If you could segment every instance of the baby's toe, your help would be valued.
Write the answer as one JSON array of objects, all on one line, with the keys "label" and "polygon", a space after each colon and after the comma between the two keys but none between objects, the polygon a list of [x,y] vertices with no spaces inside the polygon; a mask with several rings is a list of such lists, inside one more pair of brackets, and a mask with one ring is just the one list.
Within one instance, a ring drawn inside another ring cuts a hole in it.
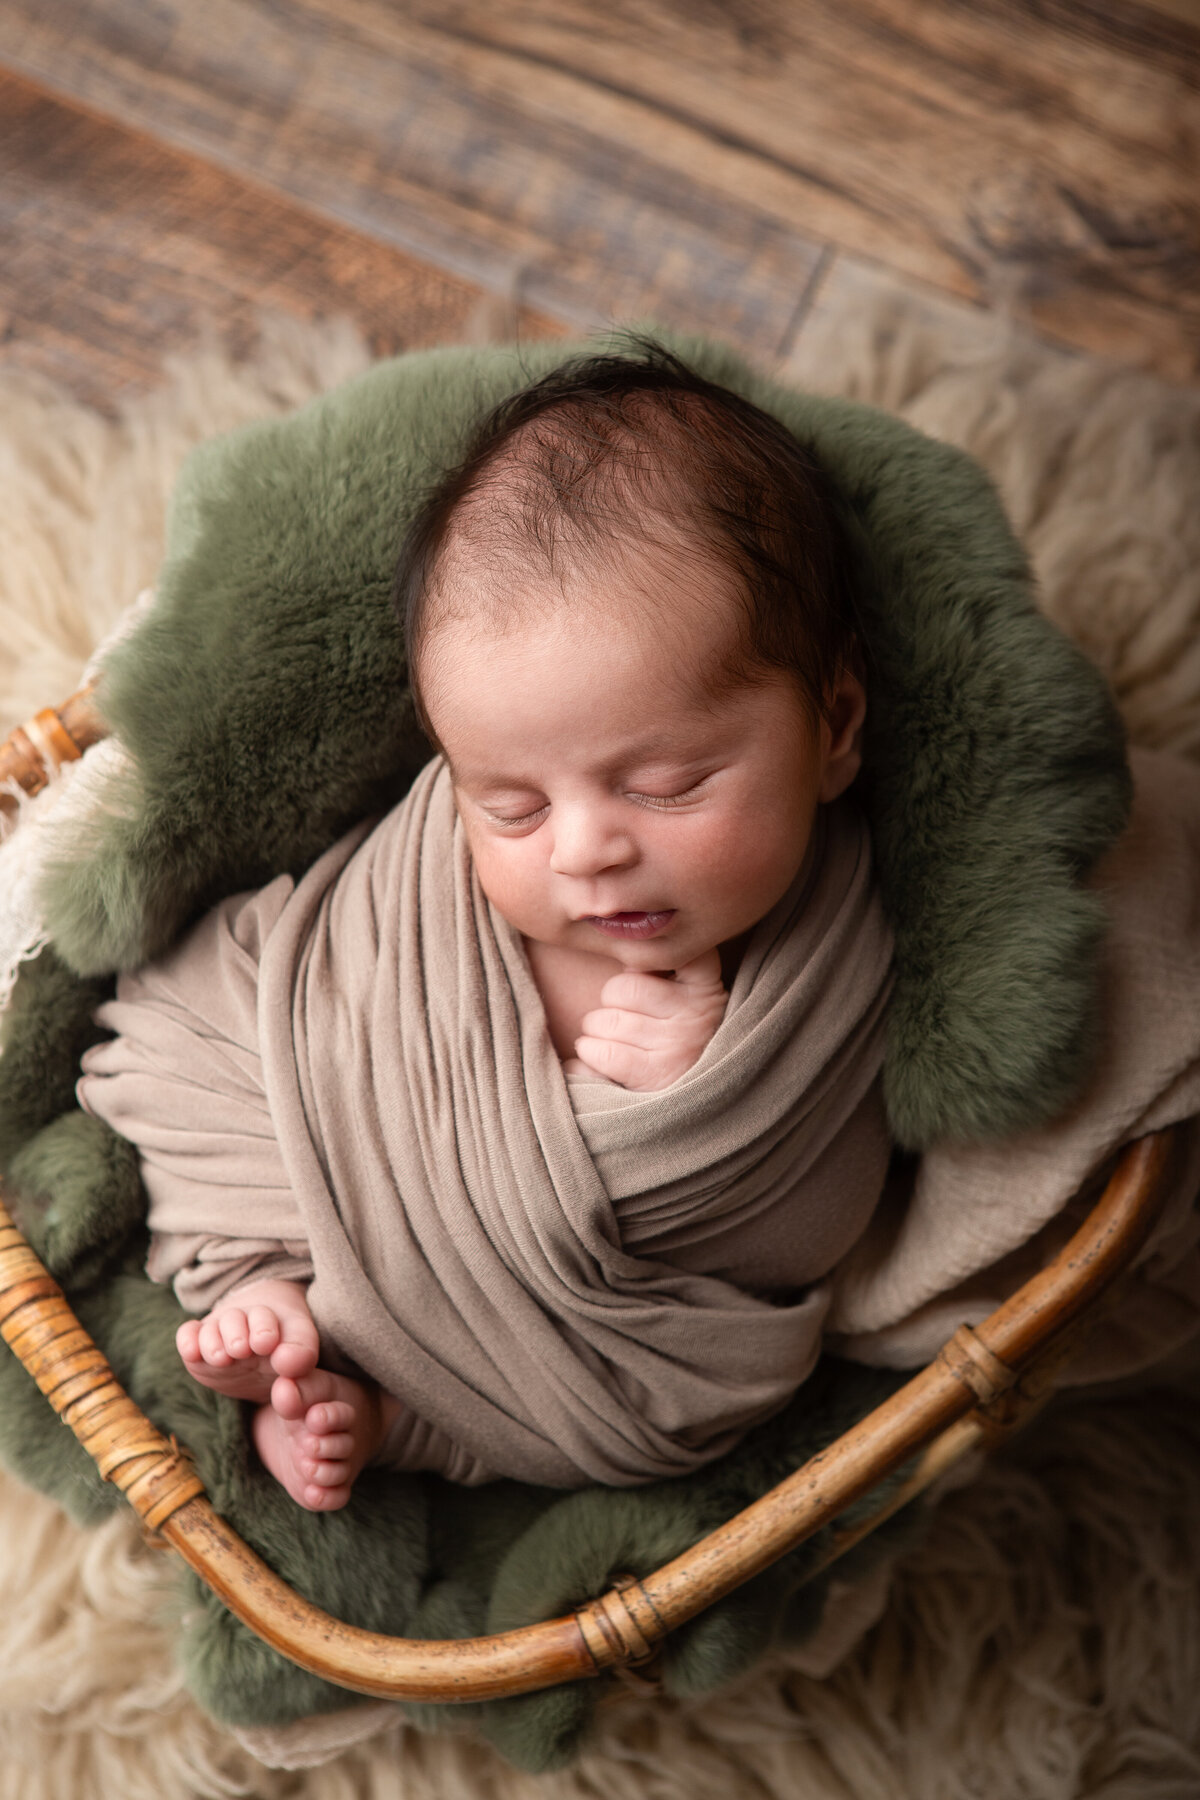
[{"label": "baby's toe", "polygon": [[236,1308],[231,1308],[218,1315],[217,1321],[223,1346],[229,1357],[237,1361],[244,1358],[250,1353],[249,1328],[244,1311]]},{"label": "baby's toe", "polygon": [[326,1400],[310,1406],[305,1416],[305,1424],[308,1431],[316,1437],[335,1432],[340,1433],[349,1432],[355,1421],[355,1409],[351,1403],[341,1400]]},{"label": "baby's toe", "polygon": [[305,1470],[311,1483],[325,1490],[348,1486],[350,1474],[348,1463],[344,1460],[336,1459],[318,1459],[312,1464],[311,1473]]},{"label": "baby's toe", "polygon": [[315,1324],[308,1314],[287,1312],[279,1321],[280,1335],[272,1355],[272,1365],[276,1372],[298,1380],[311,1375],[316,1369],[319,1356],[319,1339]]},{"label": "baby's toe", "polygon": [[280,1375],[273,1381],[270,1392],[270,1405],[273,1411],[286,1421],[297,1422],[304,1418],[306,1409],[297,1383],[289,1378]]},{"label": "baby's toe", "polygon": [[311,1482],[304,1487],[302,1503],[308,1510],[320,1512],[337,1510],[345,1506],[350,1497],[351,1487],[346,1483],[333,1487],[323,1487]]},{"label": "baby's toe", "polygon": [[319,1353],[317,1342],[278,1341],[270,1353],[272,1366],[276,1373],[298,1380],[308,1377],[315,1369]]},{"label": "baby's toe", "polygon": [[273,1311],[266,1306],[254,1306],[246,1313],[250,1346],[255,1354],[262,1356],[270,1355],[280,1341],[279,1323]]},{"label": "baby's toe", "polygon": [[338,1432],[321,1436],[307,1436],[303,1442],[303,1452],[307,1457],[320,1461],[337,1461],[348,1464],[355,1451],[355,1439],[349,1432]]},{"label": "baby's toe", "polygon": [[201,1322],[197,1341],[201,1359],[211,1367],[222,1368],[227,1367],[232,1360],[224,1344],[219,1318],[210,1315]]},{"label": "baby's toe", "polygon": [[176,1344],[179,1354],[185,1362],[203,1362],[203,1356],[200,1346],[200,1321],[193,1319],[184,1322],[178,1329],[176,1335]]},{"label": "baby's toe", "polygon": [[294,1385],[303,1405],[306,1425],[308,1421],[308,1413],[315,1407],[332,1401],[337,1394],[339,1379],[329,1371],[315,1368],[310,1374],[294,1379]]}]

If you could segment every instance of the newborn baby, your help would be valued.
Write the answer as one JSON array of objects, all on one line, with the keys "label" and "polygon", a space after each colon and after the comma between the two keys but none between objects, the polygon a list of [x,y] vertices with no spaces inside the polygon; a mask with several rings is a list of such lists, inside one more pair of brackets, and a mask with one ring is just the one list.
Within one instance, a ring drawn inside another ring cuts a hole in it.
[{"label": "newborn baby", "polygon": [[[504,1310],[486,1273],[459,1287],[438,1258],[498,1258],[507,1274],[540,1257],[558,1226],[537,1227],[532,1248],[489,1201],[432,1200],[444,1217],[400,1269],[370,1275],[405,1326],[461,1383],[439,1422],[410,1337],[393,1375],[319,1312],[307,1226],[245,1229],[247,1256],[222,1262],[201,1220],[181,1237],[176,1196],[201,1164],[174,1169],[179,1121],[134,1086],[190,1032],[165,1088],[178,1103],[194,1065],[202,1115],[220,1084],[205,1063],[219,1037],[242,1072],[261,1056],[269,1096],[277,1006],[259,986],[298,895],[285,877],[250,901],[227,902],[184,951],[247,982],[246,1030],[215,1022],[206,987],[186,1022],[174,962],[127,979],[101,1017],[119,1036],[88,1053],[80,1100],[142,1148],[155,1246],[149,1268],[200,1311],[216,1256],[225,1290],[178,1331],[178,1350],[197,1381],[254,1405],[253,1436],[263,1463],[305,1508],[339,1508],[367,1461],[439,1468],[457,1478],[642,1479],[714,1456],[785,1400],[817,1354],[821,1278],[862,1232],[882,1185],[888,1150],[877,1086],[890,958],[861,819],[837,803],[858,772],[865,699],[844,555],[820,470],[775,421],[656,350],[571,364],[502,406],[420,512],[397,580],[417,709],[438,756],[398,813],[403,842],[371,896],[412,884],[393,933],[373,896],[360,915],[381,938],[444,930],[460,987],[476,989],[474,933],[495,934],[498,1004],[511,1002],[521,1064],[508,1086],[503,1042],[453,1044],[446,1096],[393,1069],[417,1120],[451,1106],[456,1148],[426,1158],[484,1192],[459,1141],[475,1100],[463,1067],[533,1108],[532,1157],[558,1132],[568,1164],[584,1145],[605,1184],[575,1236],[545,1252],[552,1273],[525,1280],[538,1306],[515,1340],[548,1321],[572,1361],[564,1382],[580,1416],[618,1406],[655,1437],[651,1451],[555,1462],[563,1429],[527,1423],[511,1367],[493,1395],[489,1304]],[[711,1128],[725,1039],[763,1116],[750,1143],[717,1135],[709,1170],[649,1177],[656,1146]],[[323,1100],[303,1053],[294,1090],[336,1211],[354,1185],[379,1210],[375,1179],[343,1178],[321,1133],[370,1136],[356,1116],[362,1085]],[[323,882],[304,941],[357,937],[340,884],[380,848],[359,831]],[[358,1025],[344,1029],[372,1082],[391,1057],[377,1000],[394,978],[373,962]],[[696,1365],[713,1407],[669,1395],[672,1371]],[[418,1217],[413,1177],[391,1175],[393,1216]],[[318,984],[308,948],[282,990],[292,999]],[[270,1102],[270,1130],[290,1156],[292,1103]],[[323,1033],[320,1082],[337,1078],[340,1038]],[[717,1343],[723,1333],[759,1363],[743,1375]],[[411,963],[436,999],[433,953],[419,947]],[[417,1009],[440,1055],[432,1000]],[[501,1424],[470,1422],[481,1394]],[[428,1432],[458,1439],[459,1451],[430,1450]],[[674,1307],[685,1336],[660,1341]],[[509,1153],[502,1119],[486,1142]],[[358,1246],[375,1228],[341,1223]],[[385,1222],[376,1263],[391,1256]]]}]

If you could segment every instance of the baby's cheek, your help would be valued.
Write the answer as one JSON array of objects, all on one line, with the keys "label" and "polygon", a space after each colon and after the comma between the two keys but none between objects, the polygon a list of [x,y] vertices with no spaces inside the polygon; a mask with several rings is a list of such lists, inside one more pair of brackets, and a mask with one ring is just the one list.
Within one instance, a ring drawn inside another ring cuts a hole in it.
[{"label": "baby's cheek", "polygon": [[769,831],[765,835],[761,820],[753,817],[709,821],[703,830],[698,830],[686,850],[686,862],[695,878],[733,891],[758,881],[763,864],[774,860]]},{"label": "baby's cheek", "polygon": [[783,896],[801,869],[811,835],[811,823],[781,809],[757,809],[746,816],[715,821],[703,840],[692,846],[693,865],[699,884],[721,905],[746,924],[756,922]]},{"label": "baby's cheek", "polygon": [[524,850],[528,839],[509,842],[485,842],[471,848],[481,888],[491,903],[513,928],[529,936],[539,937],[548,925],[548,883],[537,859]]}]

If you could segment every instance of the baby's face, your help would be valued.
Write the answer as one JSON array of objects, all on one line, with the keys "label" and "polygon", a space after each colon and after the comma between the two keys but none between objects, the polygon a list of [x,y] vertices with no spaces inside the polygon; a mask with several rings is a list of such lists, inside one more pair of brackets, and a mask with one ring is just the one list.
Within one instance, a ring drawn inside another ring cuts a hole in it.
[{"label": "baby's face", "polygon": [[[653,610],[566,595],[529,609],[512,629],[498,634],[467,618],[438,624],[423,669],[427,707],[450,764],[459,811],[483,890],[508,923],[530,940],[604,955],[631,969],[674,969],[747,931],[784,895],[803,864],[820,802],[835,797],[855,774],[863,698],[857,682],[833,723],[811,720],[787,674],[713,698],[700,677],[708,657],[721,654],[731,634],[734,601],[716,590],[697,594],[694,572],[689,586]],[[664,572],[657,571],[656,597],[663,600]]]}]

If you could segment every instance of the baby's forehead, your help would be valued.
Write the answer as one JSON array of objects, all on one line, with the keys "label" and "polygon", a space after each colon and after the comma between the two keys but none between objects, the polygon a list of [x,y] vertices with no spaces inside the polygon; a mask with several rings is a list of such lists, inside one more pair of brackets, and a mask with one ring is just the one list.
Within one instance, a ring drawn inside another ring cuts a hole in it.
[{"label": "baby's forehead", "polygon": [[702,677],[708,683],[721,668],[737,663],[746,635],[747,609],[734,572],[682,541],[620,545],[609,554],[592,552],[553,567],[538,557],[499,556],[494,545],[476,559],[468,553],[445,563],[422,652],[427,669],[445,672],[496,647],[539,654],[550,644],[567,656],[590,658],[599,649],[598,671],[626,669],[631,662],[660,664],[678,678]]},{"label": "baby's forehead", "polygon": [[504,618],[525,609],[535,614],[567,604],[586,620],[590,605],[628,605],[638,614],[680,614],[691,596],[722,617],[745,608],[745,573],[729,546],[680,506],[660,505],[630,494],[619,503],[590,508],[580,517],[558,512],[542,514],[524,505],[526,497],[515,476],[511,495],[503,487],[464,499],[449,521],[426,593],[430,624],[453,617]]},{"label": "baby's forehead", "polygon": [[[779,706],[769,691],[793,684],[784,671],[747,671],[739,662],[730,631],[670,629],[656,618],[634,619],[628,609],[593,608],[588,614],[568,596],[568,602],[506,620],[497,631],[465,617],[449,623],[432,638],[423,675],[427,710],[439,742],[455,769],[480,780],[499,774],[515,775],[528,758],[543,768],[577,761],[580,752],[624,766],[700,761],[767,705]],[[798,692],[792,700],[797,716],[803,710]]]}]

